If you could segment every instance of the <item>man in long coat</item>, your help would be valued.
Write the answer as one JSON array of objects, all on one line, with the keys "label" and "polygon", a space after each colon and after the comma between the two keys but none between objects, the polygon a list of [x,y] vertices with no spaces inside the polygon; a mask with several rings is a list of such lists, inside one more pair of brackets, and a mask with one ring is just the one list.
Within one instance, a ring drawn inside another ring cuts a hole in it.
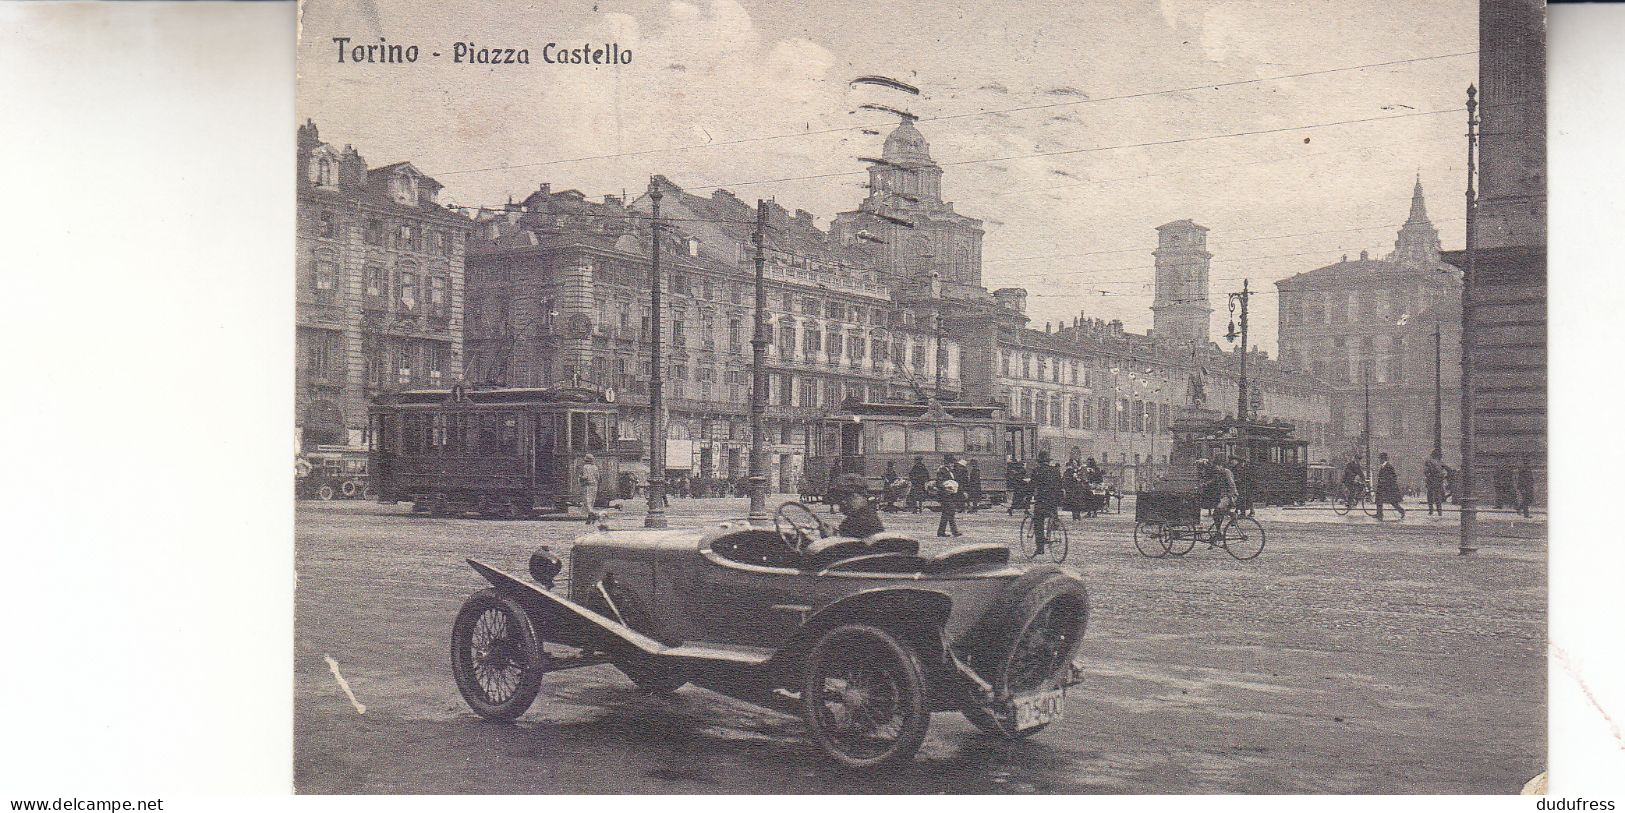
[{"label": "man in long coat", "polygon": [[1401,503],[1401,493],[1397,478],[1397,474],[1385,451],[1378,455],[1379,465],[1377,474],[1376,497],[1377,519],[1381,521],[1384,515],[1384,504],[1391,504],[1399,513],[1402,521],[1406,512]]}]

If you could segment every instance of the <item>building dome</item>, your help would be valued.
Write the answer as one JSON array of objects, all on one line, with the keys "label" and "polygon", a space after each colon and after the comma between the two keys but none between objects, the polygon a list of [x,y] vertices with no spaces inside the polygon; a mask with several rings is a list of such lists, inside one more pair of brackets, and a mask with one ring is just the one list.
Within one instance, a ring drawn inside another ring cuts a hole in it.
[{"label": "building dome", "polygon": [[885,140],[882,157],[888,161],[900,163],[919,162],[930,163],[929,146],[923,136],[913,125],[914,118],[908,115]]}]

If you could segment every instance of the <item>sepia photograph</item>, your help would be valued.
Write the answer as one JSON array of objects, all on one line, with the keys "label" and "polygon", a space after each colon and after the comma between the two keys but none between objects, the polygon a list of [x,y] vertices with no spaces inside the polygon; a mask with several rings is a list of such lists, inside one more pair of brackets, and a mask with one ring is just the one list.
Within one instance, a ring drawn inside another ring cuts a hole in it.
[{"label": "sepia photograph", "polygon": [[1440,3],[1123,0],[1107,4],[717,0],[458,4],[312,0],[300,4],[296,130],[294,785],[299,793],[1513,794],[1545,785],[1547,729],[1546,7],[1530,0],[1456,0]]}]

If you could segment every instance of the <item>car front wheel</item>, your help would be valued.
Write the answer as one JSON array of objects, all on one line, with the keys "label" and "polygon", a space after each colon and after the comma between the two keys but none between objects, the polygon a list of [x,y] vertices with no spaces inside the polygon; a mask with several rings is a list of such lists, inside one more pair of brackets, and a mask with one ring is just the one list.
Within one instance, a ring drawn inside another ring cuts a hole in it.
[{"label": "car front wheel", "polygon": [[802,697],[803,715],[815,741],[834,759],[847,767],[866,768],[913,758],[922,743],[931,717],[927,706],[924,671],[917,653],[884,629],[866,625],[842,625],[824,634],[807,657]]},{"label": "car front wheel", "polygon": [[451,648],[453,674],[459,690],[472,710],[481,717],[492,720],[511,721],[523,714],[534,701],[542,683],[544,660],[541,641],[529,616],[519,603],[490,588],[476,593],[465,602],[454,621]]}]

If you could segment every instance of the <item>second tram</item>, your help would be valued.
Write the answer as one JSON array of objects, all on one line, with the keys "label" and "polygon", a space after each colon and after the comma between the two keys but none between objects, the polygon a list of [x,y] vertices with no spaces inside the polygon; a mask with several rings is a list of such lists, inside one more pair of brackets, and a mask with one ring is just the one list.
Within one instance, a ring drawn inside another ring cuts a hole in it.
[{"label": "second tram", "polygon": [[1006,474],[1010,461],[1026,465],[1037,454],[1037,424],[1010,418],[1004,406],[943,403],[863,402],[848,401],[816,422],[807,434],[807,446],[800,492],[806,497],[824,498],[831,478],[844,473],[858,473],[866,479],[873,494],[883,493],[887,466],[904,479],[918,457],[934,473],[946,454],[977,463],[983,500],[994,505],[1008,500]]}]

